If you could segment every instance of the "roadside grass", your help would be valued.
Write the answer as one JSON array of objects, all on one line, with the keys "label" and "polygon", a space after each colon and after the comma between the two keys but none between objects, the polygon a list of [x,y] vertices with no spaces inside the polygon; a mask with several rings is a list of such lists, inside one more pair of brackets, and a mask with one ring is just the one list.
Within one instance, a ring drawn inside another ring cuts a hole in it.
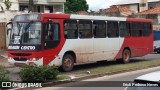
[{"label": "roadside grass", "polygon": [[67,75],[61,74],[59,75],[58,75],[56,79],[59,80],[66,80],[71,78]]},{"label": "roadside grass", "polygon": [[[160,60],[154,60],[150,61],[144,61],[134,62],[126,64],[119,64],[111,65],[107,66],[109,65],[103,66],[105,65],[94,68],[91,68],[83,70],[74,71],[68,74],[73,75],[75,75],[73,76],[79,77],[87,75],[91,75],[102,74],[102,75],[104,74],[108,75],[106,74],[113,74],[122,72],[126,72],[131,71],[143,69],[147,68],[152,67],[160,66]],[[87,73],[89,70],[90,74]]]}]

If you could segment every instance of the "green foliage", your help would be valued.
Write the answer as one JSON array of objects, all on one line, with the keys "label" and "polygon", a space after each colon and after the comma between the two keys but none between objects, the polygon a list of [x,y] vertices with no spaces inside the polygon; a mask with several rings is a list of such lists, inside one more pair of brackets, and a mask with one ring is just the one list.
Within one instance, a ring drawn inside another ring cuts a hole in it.
[{"label": "green foliage", "polygon": [[4,3],[6,7],[7,10],[9,10],[12,4],[13,3],[9,0],[5,0]]},{"label": "green foliage", "polygon": [[75,13],[79,11],[87,11],[89,6],[88,5],[86,1],[87,0],[66,0],[65,7],[65,12],[68,13]]},{"label": "green foliage", "polygon": [[52,80],[55,80],[59,72],[57,68],[58,67],[52,66],[41,66],[33,65],[29,65],[24,68],[22,70],[21,68],[20,75],[22,82],[44,82]]},{"label": "green foliage", "polygon": [[0,88],[2,88],[2,82],[7,82],[11,81],[8,76],[7,74],[11,73],[5,68],[6,67],[0,66]]}]

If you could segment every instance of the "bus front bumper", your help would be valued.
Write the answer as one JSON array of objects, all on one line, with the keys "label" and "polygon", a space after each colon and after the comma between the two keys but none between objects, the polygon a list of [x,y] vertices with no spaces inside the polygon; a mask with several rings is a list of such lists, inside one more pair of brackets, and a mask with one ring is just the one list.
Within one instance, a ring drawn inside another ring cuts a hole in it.
[{"label": "bus front bumper", "polygon": [[27,65],[31,65],[34,64],[39,65],[37,66],[43,65],[43,58],[41,58],[37,60],[31,61],[32,60],[21,61],[17,61],[12,58],[10,58],[9,56],[8,61],[11,65],[14,65],[18,67],[23,67]]}]

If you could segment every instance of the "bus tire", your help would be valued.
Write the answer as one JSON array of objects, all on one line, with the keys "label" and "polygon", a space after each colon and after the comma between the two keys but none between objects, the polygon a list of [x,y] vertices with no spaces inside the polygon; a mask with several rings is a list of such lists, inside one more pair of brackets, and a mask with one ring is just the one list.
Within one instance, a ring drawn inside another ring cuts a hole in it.
[{"label": "bus tire", "polygon": [[62,60],[62,64],[60,68],[62,70],[60,71],[68,72],[72,70],[74,65],[74,60],[72,55],[68,54],[64,55],[64,56]]},{"label": "bus tire", "polygon": [[121,59],[122,63],[129,63],[130,61],[131,54],[130,50],[126,49],[125,48],[122,54],[122,61]]}]

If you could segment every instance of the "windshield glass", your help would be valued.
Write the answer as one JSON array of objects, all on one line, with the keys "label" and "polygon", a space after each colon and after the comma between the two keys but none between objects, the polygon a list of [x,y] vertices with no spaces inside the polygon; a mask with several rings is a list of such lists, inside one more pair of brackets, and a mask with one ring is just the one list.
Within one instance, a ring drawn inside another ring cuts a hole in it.
[{"label": "windshield glass", "polygon": [[41,44],[41,29],[42,25],[41,22],[13,22],[13,26],[10,39],[10,44]]}]

